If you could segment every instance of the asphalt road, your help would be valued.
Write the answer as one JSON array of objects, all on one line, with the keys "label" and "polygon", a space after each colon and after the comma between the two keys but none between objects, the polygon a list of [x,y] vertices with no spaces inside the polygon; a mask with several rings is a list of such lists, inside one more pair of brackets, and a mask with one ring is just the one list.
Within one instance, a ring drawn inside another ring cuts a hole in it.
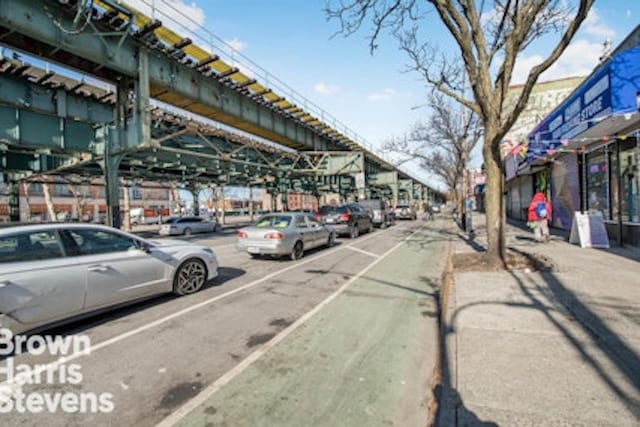
[{"label": "asphalt road", "polygon": [[[235,251],[235,234],[230,230],[207,236],[191,236],[189,240],[212,247],[218,256],[220,264],[219,276],[198,293],[181,298],[166,295],[48,332],[62,335],[83,334],[91,339],[90,354],[71,354],[62,359],[54,356],[25,354],[16,356],[10,361],[15,365],[44,365],[39,369],[56,373],[58,381],[43,380],[41,384],[24,384],[22,392],[94,394],[111,402],[112,411],[69,414],[63,412],[31,414],[14,411],[0,415],[0,425],[39,425],[56,426],[121,425],[152,426],[166,419],[221,378],[227,376],[260,351],[266,352],[269,343],[284,330],[320,307],[332,295],[388,256],[410,236],[424,225],[421,221],[400,222],[394,227],[364,235],[354,240],[340,239],[334,248],[311,251],[298,261],[272,260],[253,260],[246,254]],[[60,380],[73,364],[81,375],[81,381]],[[433,253],[420,256],[443,257],[442,246],[434,246]],[[397,275],[402,273],[402,257],[393,261]],[[0,363],[0,369],[10,363],[6,359]],[[393,276],[393,269],[387,269],[387,276]],[[424,242],[414,244],[424,249]],[[404,256],[416,256],[414,251]]]}]

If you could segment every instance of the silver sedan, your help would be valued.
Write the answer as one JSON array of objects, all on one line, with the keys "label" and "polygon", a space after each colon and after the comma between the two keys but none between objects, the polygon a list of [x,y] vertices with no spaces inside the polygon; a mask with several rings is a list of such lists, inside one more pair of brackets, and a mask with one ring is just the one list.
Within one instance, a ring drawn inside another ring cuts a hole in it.
[{"label": "silver sedan", "polygon": [[243,228],[237,231],[237,249],[248,253],[253,257],[258,257],[263,255],[288,256],[294,260],[301,258],[306,250],[322,246],[332,246],[335,242],[335,236],[332,231],[318,222],[314,217],[309,214],[297,212],[270,213],[259,218],[253,226]]},{"label": "silver sedan", "polygon": [[106,226],[82,224],[47,224],[42,225],[12,226],[0,229],[0,328],[7,328],[15,334],[40,328],[45,325],[56,324],[113,306],[140,300],[158,294],[172,292],[178,295],[186,295],[200,290],[207,280],[213,279],[218,273],[218,261],[212,249],[175,240],[151,241]]}]

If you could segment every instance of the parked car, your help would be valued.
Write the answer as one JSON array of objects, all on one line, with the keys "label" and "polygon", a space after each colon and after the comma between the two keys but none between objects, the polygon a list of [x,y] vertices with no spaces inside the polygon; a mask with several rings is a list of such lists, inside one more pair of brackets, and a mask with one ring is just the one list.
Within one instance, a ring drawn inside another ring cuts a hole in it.
[{"label": "parked car", "polygon": [[207,280],[213,279],[218,273],[218,261],[213,251],[209,248],[174,240],[152,241],[106,226],[74,223],[61,224],[17,225],[0,228],[0,328],[8,328],[15,334],[40,328],[45,325],[63,323],[72,318],[81,317],[118,305],[126,304],[158,294],[172,292],[178,295],[186,295],[200,290]]},{"label": "parked car", "polygon": [[358,201],[359,205],[363,206],[366,210],[370,212],[374,226],[382,228],[395,224],[395,215],[393,211],[384,200],[374,199],[369,200],[362,200]]},{"label": "parked car", "polygon": [[373,221],[371,215],[361,206],[356,203],[347,203],[342,205],[327,205],[320,208],[317,217],[321,223],[329,227],[338,235],[349,235],[351,239],[358,237],[361,232],[369,232],[373,231]]},{"label": "parked car", "polygon": [[417,220],[417,213],[415,209],[412,205],[408,204],[398,204],[395,209],[395,217],[398,219],[404,219]]},{"label": "parked car", "polygon": [[214,220],[211,220],[196,216],[186,216],[184,217],[170,217],[159,227],[159,235],[183,235],[188,236],[195,233],[211,233],[215,231],[218,223]]},{"label": "parked car", "polygon": [[293,260],[301,258],[306,250],[322,246],[331,247],[335,241],[335,233],[318,222],[311,214],[299,212],[269,213],[261,217],[251,226],[238,229],[236,248],[240,251],[247,252],[253,257],[259,257],[263,255],[288,256]]}]

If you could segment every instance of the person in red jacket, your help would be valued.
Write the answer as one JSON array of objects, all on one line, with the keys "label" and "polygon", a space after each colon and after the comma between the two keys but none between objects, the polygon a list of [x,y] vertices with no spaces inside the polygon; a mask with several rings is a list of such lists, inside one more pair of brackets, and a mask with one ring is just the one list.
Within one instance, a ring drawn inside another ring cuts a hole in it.
[{"label": "person in red jacket", "polygon": [[545,196],[541,191],[537,191],[534,195],[529,205],[528,212],[528,221],[533,225],[535,240],[542,242],[542,241],[549,242],[549,228],[548,224],[551,218],[552,210],[552,206],[547,200]]}]

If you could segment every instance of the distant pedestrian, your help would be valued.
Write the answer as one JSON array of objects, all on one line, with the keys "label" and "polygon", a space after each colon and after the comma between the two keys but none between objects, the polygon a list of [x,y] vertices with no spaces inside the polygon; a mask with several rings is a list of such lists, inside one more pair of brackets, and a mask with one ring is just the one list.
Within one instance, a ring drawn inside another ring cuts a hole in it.
[{"label": "distant pedestrian", "polygon": [[549,228],[548,224],[551,218],[552,212],[552,206],[547,200],[544,194],[540,191],[537,191],[534,195],[529,205],[528,212],[528,220],[534,231],[535,239],[540,242],[544,241],[549,242]]}]

